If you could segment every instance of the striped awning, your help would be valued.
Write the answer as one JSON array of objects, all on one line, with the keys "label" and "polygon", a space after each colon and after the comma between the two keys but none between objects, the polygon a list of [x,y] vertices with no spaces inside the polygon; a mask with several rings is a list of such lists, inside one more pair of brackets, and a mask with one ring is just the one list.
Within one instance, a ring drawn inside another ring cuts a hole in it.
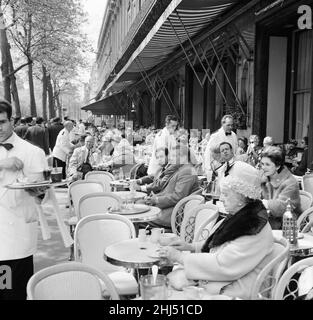
[{"label": "striped awning", "polygon": [[[129,72],[133,75],[137,73],[140,77],[140,72],[147,72],[167,59],[169,55],[177,50],[180,50],[180,42],[183,43],[197,34],[214,22],[227,10],[231,8],[235,4],[239,2],[238,0],[182,0],[180,4],[171,13],[158,30],[151,38],[141,52],[133,55],[121,72],[112,84],[115,82],[121,82],[122,77],[125,77]],[[174,27],[175,33],[172,27]]]}]

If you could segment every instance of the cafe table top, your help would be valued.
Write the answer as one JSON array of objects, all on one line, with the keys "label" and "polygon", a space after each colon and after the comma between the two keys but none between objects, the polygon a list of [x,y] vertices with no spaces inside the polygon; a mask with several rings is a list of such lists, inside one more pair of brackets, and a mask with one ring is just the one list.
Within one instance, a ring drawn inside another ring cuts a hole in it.
[{"label": "cafe table top", "polygon": [[[292,256],[301,257],[305,257],[312,256],[313,254],[313,235],[312,235],[308,233],[299,233],[298,244],[296,245],[291,245],[290,248],[290,253]],[[273,230],[273,235],[278,238],[282,238],[282,230]]]},{"label": "cafe table top", "polygon": [[115,211],[111,213],[123,215],[134,223],[145,222],[153,221],[161,216],[161,209],[157,207],[153,206],[149,206],[150,208],[150,210],[146,212],[134,214],[126,214],[125,211]]},{"label": "cafe table top", "polygon": [[153,264],[159,264],[160,258],[155,255],[156,251],[159,247],[159,245],[147,241],[143,244],[136,239],[125,240],[111,245],[106,248],[104,254],[104,258],[106,258],[109,263],[119,266],[122,266],[128,268],[138,268],[136,269],[145,268],[150,268]]}]

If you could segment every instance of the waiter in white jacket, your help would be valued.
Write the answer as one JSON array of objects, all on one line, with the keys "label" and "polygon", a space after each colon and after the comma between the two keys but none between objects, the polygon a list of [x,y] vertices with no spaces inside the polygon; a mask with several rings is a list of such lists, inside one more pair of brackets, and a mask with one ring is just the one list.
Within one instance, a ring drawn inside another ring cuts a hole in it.
[{"label": "waiter in white jacket", "polygon": [[73,130],[73,125],[72,121],[66,121],[64,124],[64,128],[60,131],[57,137],[55,146],[53,150],[53,155],[54,159],[53,160],[54,166],[62,167],[62,173],[63,179],[66,179],[66,162],[67,158],[72,152],[74,148],[74,146],[71,142],[70,132]]},{"label": "waiter in white jacket", "polygon": [[152,157],[151,157],[147,173],[148,173],[148,175],[156,176],[157,174],[161,169],[160,165],[159,165],[155,155],[156,153],[155,151],[160,148],[165,149],[166,147],[169,151],[170,154],[172,148],[176,146],[176,140],[174,134],[177,129],[178,124],[178,120],[175,116],[171,115],[167,115],[165,121],[165,126],[155,137],[152,149]]},{"label": "waiter in white jacket", "polygon": [[12,108],[9,102],[0,99],[0,267],[4,266],[11,271],[9,275],[11,279],[7,283],[5,289],[0,282],[0,300],[21,300],[26,299],[26,286],[29,279],[33,273],[33,255],[36,251],[37,243],[37,232],[38,226],[35,202],[39,203],[44,196],[44,191],[39,189],[22,189],[14,190],[4,187],[17,181],[17,180],[33,182],[43,180],[43,172],[48,166],[45,155],[43,150],[18,137],[13,131]]},{"label": "waiter in white jacket", "polygon": [[212,134],[206,147],[204,155],[204,169],[206,173],[211,170],[211,163],[214,159],[214,153],[219,149],[221,142],[227,142],[231,144],[233,153],[236,154],[237,149],[238,145],[237,135],[232,131],[233,125],[233,117],[230,115],[225,115],[221,121],[222,127],[216,132]]}]

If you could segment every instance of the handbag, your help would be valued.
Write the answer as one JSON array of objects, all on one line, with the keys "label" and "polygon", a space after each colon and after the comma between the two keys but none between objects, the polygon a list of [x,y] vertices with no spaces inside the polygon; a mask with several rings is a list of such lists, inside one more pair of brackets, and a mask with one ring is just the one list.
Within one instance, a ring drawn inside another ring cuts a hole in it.
[{"label": "handbag", "polygon": [[93,169],[91,165],[89,164],[91,163],[84,163],[80,165],[77,169],[77,171],[82,173],[83,174],[82,178],[83,180],[85,179],[85,175],[89,172],[94,170]]}]

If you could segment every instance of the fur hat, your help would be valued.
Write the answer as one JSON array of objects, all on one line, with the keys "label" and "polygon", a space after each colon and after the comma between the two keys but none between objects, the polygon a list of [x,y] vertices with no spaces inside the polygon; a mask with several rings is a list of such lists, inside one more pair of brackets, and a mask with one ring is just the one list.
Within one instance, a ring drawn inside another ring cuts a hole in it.
[{"label": "fur hat", "polygon": [[244,162],[240,161],[236,161],[233,165],[229,172],[229,175],[221,180],[221,186],[226,186],[230,188],[236,192],[245,196],[251,199],[261,199],[261,176],[258,170],[252,166]]}]

